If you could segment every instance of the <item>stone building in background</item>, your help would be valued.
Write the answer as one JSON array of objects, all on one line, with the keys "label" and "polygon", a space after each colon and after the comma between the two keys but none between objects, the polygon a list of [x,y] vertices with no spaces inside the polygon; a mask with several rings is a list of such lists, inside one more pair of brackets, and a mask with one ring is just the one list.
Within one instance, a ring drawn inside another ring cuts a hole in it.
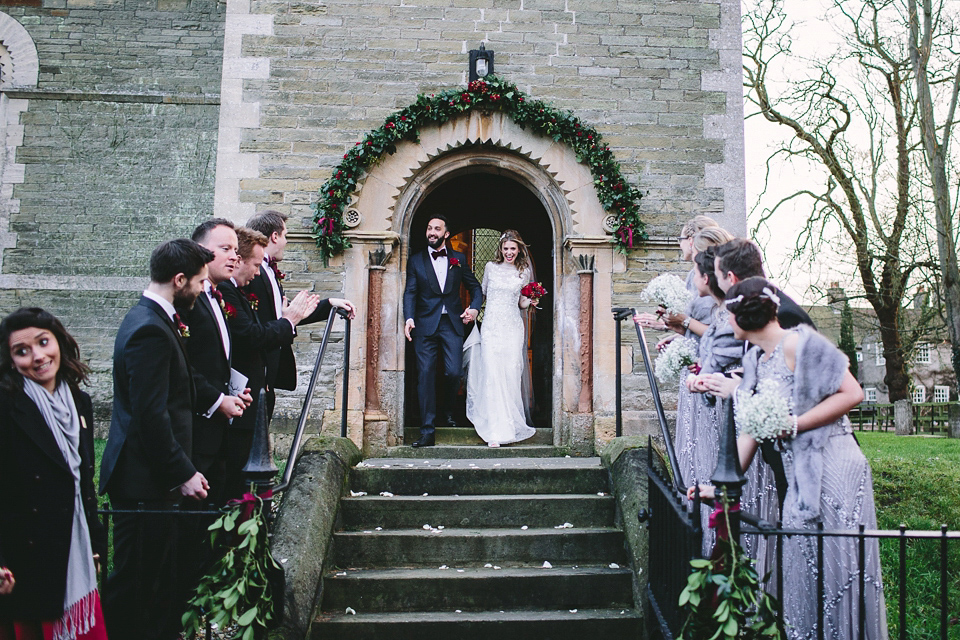
[{"label": "stone building in background", "polygon": [[[528,344],[536,381],[537,423],[555,444],[590,453],[596,439],[612,436],[616,374],[611,307],[640,305],[637,293],[654,274],[687,271],[677,260],[676,235],[684,221],[697,214],[711,215],[737,235],[745,232],[739,2],[735,0],[312,0],[308,1],[190,0],[0,0],[0,120],[5,147],[0,168],[0,313],[25,305],[43,305],[65,320],[94,368],[93,393],[101,417],[109,410],[111,353],[115,329],[145,284],[149,252],[162,239],[187,235],[200,220],[215,214],[241,223],[256,211],[272,207],[291,215],[285,286],[352,298],[361,309],[351,331],[347,410],[351,437],[371,453],[402,441],[405,429],[416,427],[400,297],[409,252],[420,247],[427,216],[445,212],[459,243],[471,250],[493,231],[516,227],[532,246],[538,275],[549,291]],[[393,113],[424,95],[466,85],[468,52],[482,44],[495,53],[495,71],[530,96],[571,111],[599,131],[614,152],[628,180],[645,194],[640,207],[651,238],[626,255],[616,253],[589,171],[565,145],[520,128],[502,114],[474,112],[437,127],[424,128],[418,143],[404,143],[367,172],[350,204],[350,249],[324,266],[308,233],[318,190],[349,148]],[[645,376],[630,329],[623,351],[625,432],[644,433],[650,406]],[[314,404],[318,418],[341,409],[343,331],[339,323]],[[278,403],[278,429],[295,421],[322,327],[304,327],[296,343],[302,385]],[[380,305],[369,309],[370,277],[376,279]],[[593,325],[579,321],[591,309]]]}]

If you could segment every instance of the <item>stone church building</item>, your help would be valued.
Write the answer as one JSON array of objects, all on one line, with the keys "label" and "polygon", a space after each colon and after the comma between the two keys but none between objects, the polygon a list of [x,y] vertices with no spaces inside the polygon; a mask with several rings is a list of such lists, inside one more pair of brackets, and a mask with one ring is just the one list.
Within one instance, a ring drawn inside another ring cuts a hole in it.
[{"label": "stone church building", "polygon": [[[517,228],[532,248],[538,278],[548,291],[529,337],[538,425],[553,444],[586,454],[614,432],[616,370],[614,307],[642,307],[638,294],[651,277],[666,270],[683,274],[675,241],[682,223],[696,214],[710,215],[735,234],[746,232],[739,0],[0,0],[0,250],[0,314],[24,305],[45,307],[65,321],[94,370],[92,390],[101,424],[110,411],[112,347],[116,328],[145,285],[149,253],[160,240],[189,235],[196,223],[213,214],[242,223],[257,210],[277,209],[290,215],[291,241],[284,264],[288,292],[303,288],[354,300],[360,310],[350,332],[347,404],[350,436],[370,454],[417,434],[411,362],[403,335],[402,295],[407,259],[421,247],[428,215],[445,212],[458,244],[479,260],[484,240],[507,228]],[[603,135],[629,183],[641,191],[640,212],[650,238],[623,254],[614,250],[611,221],[598,198],[590,170],[566,144],[517,125],[501,112],[476,110],[419,132],[419,141],[402,142],[361,177],[344,216],[351,247],[324,265],[311,233],[317,193],[348,150],[391,115],[424,96],[467,85],[469,52],[482,45],[494,54],[495,73],[532,98],[571,112]],[[650,396],[632,325],[625,323],[622,358],[625,434],[646,433]],[[339,429],[345,336],[338,320],[313,406],[326,431]],[[276,430],[294,425],[324,326],[301,327],[297,344],[300,386],[280,399]]]}]

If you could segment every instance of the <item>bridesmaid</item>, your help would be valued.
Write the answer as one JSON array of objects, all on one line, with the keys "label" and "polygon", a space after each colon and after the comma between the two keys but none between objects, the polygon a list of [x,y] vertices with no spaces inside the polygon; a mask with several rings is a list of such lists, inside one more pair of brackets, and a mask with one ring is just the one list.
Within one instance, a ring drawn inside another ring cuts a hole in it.
[{"label": "bridesmaid", "polygon": [[[790,330],[782,329],[777,318],[779,302],[775,287],[761,277],[751,277],[733,286],[726,295],[726,304],[731,313],[729,320],[736,336],[755,345],[743,358],[744,372],[738,390],[752,391],[761,380],[774,380],[791,405],[793,414],[786,422],[780,441],[788,484],[782,515],[784,528],[815,530],[820,523],[828,531],[877,528],[870,466],[856,442],[846,413],[861,401],[864,393],[850,372],[848,360],[832,343],[805,324]],[[781,596],[788,639],[810,640],[818,636],[818,609],[823,608],[824,637],[833,640],[851,640],[858,637],[859,612],[858,540],[854,537],[824,537],[823,544],[824,597],[817,598],[817,539],[813,536],[792,536],[783,540],[783,583],[790,586]],[[886,617],[880,571],[878,539],[866,539],[864,638],[878,640],[887,638]],[[705,388],[718,395],[729,395],[738,383],[717,374],[703,380]],[[748,468],[758,448],[755,439],[742,434],[738,440],[742,468]],[[713,497],[713,487],[703,487],[704,497]]]},{"label": "bridesmaid", "polygon": [[80,360],[78,345],[57,318],[40,308],[21,308],[0,322],[0,478],[0,485],[10,489],[0,505],[0,640],[98,640],[106,638],[97,588],[97,560],[106,547],[105,533],[97,517],[97,502],[93,485],[94,465],[92,407],[90,397],[79,389],[90,369]]}]

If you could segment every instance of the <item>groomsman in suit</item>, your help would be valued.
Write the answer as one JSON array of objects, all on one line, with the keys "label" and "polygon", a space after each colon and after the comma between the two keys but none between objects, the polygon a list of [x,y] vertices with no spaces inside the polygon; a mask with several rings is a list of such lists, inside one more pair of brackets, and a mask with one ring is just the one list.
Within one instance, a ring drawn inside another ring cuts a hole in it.
[{"label": "groomsman in suit", "polygon": [[[100,492],[109,494],[112,509],[132,510],[142,504],[146,509],[172,509],[184,497],[198,502],[206,498],[209,484],[192,462],[192,418],[195,393],[188,355],[181,335],[187,331],[174,306],[189,308],[202,291],[212,253],[189,239],[165,241],[153,251],[150,261],[150,283],[138,303],[126,315],[116,335],[113,368],[114,388],[113,411],[108,440],[101,463]],[[114,517],[114,568],[103,589],[103,608],[109,636],[115,640],[171,640],[178,637],[181,627],[176,593],[178,532],[175,518],[118,513]]]},{"label": "groomsman in suit", "polygon": [[264,351],[292,344],[297,323],[314,311],[320,300],[319,296],[301,291],[283,311],[281,318],[262,323],[256,312],[260,303],[254,294],[241,291],[260,271],[268,241],[264,235],[251,229],[241,227],[236,229],[240,260],[232,277],[218,285],[227,311],[229,328],[233,341],[233,367],[248,378],[247,386],[251,389],[252,403],[241,416],[233,420],[226,432],[226,499],[239,498],[246,489],[242,471],[248,459],[257,418],[260,389],[265,389],[266,375]]},{"label": "groomsman in suit", "polygon": [[[252,293],[258,300],[257,313],[263,323],[282,318],[286,303],[282,282],[285,276],[278,266],[283,259],[287,240],[287,215],[273,210],[267,210],[255,215],[248,220],[246,226],[267,236],[268,242],[260,271],[245,289],[246,293]],[[268,412],[272,415],[275,403],[275,388],[291,390],[296,388],[297,374],[295,361],[291,345],[286,344],[265,351]],[[322,299],[315,311],[300,321],[298,325],[327,320],[333,307],[345,309],[351,319],[355,317],[355,307],[349,300],[340,298]]]},{"label": "groomsman in suit", "polygon": [[[716,248],[715,267],[715,274],[721,289],[726,292],[736,283],[753,276],[766,277],[763,270],[762,254],[756,244],[745,238],[736,238]],[[778,289],[776,293],[780,300],[780,306],[777,315],[781,327],[788,329],[803,324],[816,328],[811,318],[795,301]]]},{"label": "groomsman in suit", "polygon": [[[435,393],[438,352],[443,351],[445,400],[443,408],[448,426],[455,426],[451,412],[460,379],[464,330],[464,326],[476,320],[483,301],[482,289],[473,272],[467,265],[463,254],[444,247],[449,234],[445,216],[435,216],[428,221],[426,232],[428,248],[409,257],[404,295],[405,333],[407,340],[413,342],[418,366],[418,398],[422,425],[419,438],[412,447],[434,446],[437,408]],[[469,309],[462,310],[460,295],[460,284],[466,286],[471,298]]]},{"label": "groomsman in suit", "polygon": [[241,417],[252,400],[248,390],[234,395],[230,392],[232,342],[222,297],[215,287],[233,276],[239,257],[237,251],[237,236],[232,221],[220,218],[213,218],[202,223],[195,229],[192,239],[213,253],[215,258],[209,265],[209,274],[202,293],[193,308],[181,312],[191,332],[186,344],[192,365],[197,395],[193,420],[193,462],[211,484],[211,502],[219,506],[225,496],[226,458],[225,435],[230,420]]}]

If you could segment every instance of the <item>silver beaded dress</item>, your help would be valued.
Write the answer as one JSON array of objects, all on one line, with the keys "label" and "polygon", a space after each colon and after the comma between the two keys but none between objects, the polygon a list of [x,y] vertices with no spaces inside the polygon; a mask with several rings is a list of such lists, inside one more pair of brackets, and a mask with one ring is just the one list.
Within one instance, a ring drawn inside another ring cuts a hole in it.
[{"label": "silver beaded dress", "polygon": [[[833,423],[819,428],[829,430],[822,454],[822,474],[818,518],[826,531],[855,531],[862,523],[868,530],[877,528],[871,470],[852,433],[849,421],[845,416]],[[828,640],[853,640],[858,638],[859,610],[858,540],[854,537],[825,537],[823,548],[824,585],[824,637]],[[812,536],[794,536],[783,540],[783,608],[788,640],[813,640],[817,638],[818,608],[821,602],[817,594],[817,539]],[[887,638],[886,614],[881,583],[878,540],[867,538],[865,560],[865,639],[878,640]],[[793,449],[797,441],[784,440],[783,462],[789,485],[783,509],[783,526],[787,529],[816,529],[818,520],[807,520],[799,516],[797,483],[806,477],[798,472]],[[795,374],[786,365],[781,342],[768,359],[761,357],[757,367],[757,381],[772,379],[779,383],[781,393],[790,400],[794,397]]]}]

